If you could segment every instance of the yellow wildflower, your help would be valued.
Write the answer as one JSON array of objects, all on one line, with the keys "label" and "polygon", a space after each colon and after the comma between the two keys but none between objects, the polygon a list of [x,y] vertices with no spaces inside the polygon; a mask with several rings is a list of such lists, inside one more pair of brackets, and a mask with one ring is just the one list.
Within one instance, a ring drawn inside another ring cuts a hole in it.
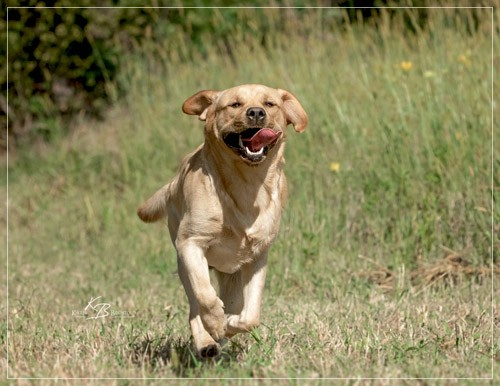
[{"label": "yellow wildflower", "polygon": [[457,58],[457,60],[465,66],[469,66],[470,65],[470,61],[467,55],[463,54],[460,54]]},{"label": "yellow wildflower", "polygon": [[402,61],[399,66],[402,70],[407,71],[407,72],[411,70],[413,66],[413,63],[410,61]]},{"label": "yellow wildflower", "polygon": [[435,72],[430,70],[428,70],[424,72],[424,77],[429,78],[433,77],[435,76]]},{"label": "yellow wildflower", "polygon": [[339,172],[340,168],[340,163],[336,162],[331,162],[333,163],[330,163],[329,169],[334,172]]}]

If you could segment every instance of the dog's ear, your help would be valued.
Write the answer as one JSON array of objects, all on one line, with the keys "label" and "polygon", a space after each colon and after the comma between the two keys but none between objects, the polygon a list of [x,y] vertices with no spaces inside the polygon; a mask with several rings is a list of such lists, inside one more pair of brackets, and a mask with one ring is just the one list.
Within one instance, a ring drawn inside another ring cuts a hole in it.
[{"label": "dog's ear", "polygon": [[304,131],[305,127],[307,126],[308,120],[307,114],[295,96],[289,92],[285,90],[278,89],[281,95],[283,102],[283,106],[285,114],[287,120],[287,124],[291,123],[294,127],[295,131],[300,132]]},{"label": "dog's ear", "polygon": [[198,115],[200,120],[206,120],[207,110],[214,102],[218,95],[218,91],[208,90],[204,90],[195,94],[186,100],[183,104],[182,109],[184,113],[191,115]]}]

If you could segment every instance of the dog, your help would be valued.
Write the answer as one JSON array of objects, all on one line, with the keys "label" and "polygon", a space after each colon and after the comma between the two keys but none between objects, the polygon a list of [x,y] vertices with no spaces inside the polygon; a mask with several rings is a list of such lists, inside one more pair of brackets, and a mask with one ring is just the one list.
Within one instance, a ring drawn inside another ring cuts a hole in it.
[{"label": "dog", "polygon": [[[239,333],[248,332],[259,325],[261,303],[267,268],[268,251],[278,232],[282,210],[287,196],[287,185],[283,170],[284,160],[285,129],[290,123],[298,133],[307,127],[308,117],[297,98],[288,91],[255,84],[246,84],[221,91],[203,90],[186,99],[182,107],[184,113],[198,116],[204,123],[204,143],[184,158],[175,177],[138,208],[138,216],[145,222],[154,222],[167,217],[170,236],[177,252],[178,273],[188,298],[190,307],[189,319],[195,351],[202,358],[217,357],[221,351],[220,342]],[[214,269],[219,286],[219,296],[211,283],[209,269]]]}]

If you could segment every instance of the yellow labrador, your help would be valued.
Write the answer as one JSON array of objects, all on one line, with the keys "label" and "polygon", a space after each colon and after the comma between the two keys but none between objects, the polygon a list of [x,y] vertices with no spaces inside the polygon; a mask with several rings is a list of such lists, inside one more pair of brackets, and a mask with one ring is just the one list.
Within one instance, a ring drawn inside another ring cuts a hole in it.
[{"label": "yellow labrador", "polygon": [[[188,297],[190,306],[189,320],[197,354],[205,358],[219,356],[221,340],[242,332],[247,332],[259,324],[262,293],[265,281],[268,251],[277,234],[282,210],[287,192],[283,157],[286,125],[292,124],[297,132],[302,132],[309,120],[300,103],[290,92],[255,84],[247,84],[222,91],[205,90],[197,93],[185,101],[182,107],[184,113],[199,116],[200,120],[205,121],[205,142],[184,159],[178,172],[171,182],[159,190],[138,209],[138,215],[144,222],[154,222],[167,216],[170,235],[177,251],[178,272]],[[219,287],[219,297],[210,283],[209,268],[215,269]]]}]

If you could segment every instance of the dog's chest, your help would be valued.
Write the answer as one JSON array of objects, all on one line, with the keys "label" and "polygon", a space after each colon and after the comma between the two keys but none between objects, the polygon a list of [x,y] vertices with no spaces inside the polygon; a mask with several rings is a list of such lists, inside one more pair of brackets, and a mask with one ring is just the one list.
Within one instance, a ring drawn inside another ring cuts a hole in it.
[{"label": "dog's chest", "polygon": [[215,236],[214,243],[207,249],[206,256],[209,265],[222,272],[229,273],[233,273],[240,269],[242,265],[250,262],[267,251],[274,240],[277,234],[279,228],[281,204],[278,202],[271,202],[269,206],[256,217],[253,222],[247,219],[241,218],[239,222],[232,222],[232,225],[223,224],[222,228],[219,234]]}]

